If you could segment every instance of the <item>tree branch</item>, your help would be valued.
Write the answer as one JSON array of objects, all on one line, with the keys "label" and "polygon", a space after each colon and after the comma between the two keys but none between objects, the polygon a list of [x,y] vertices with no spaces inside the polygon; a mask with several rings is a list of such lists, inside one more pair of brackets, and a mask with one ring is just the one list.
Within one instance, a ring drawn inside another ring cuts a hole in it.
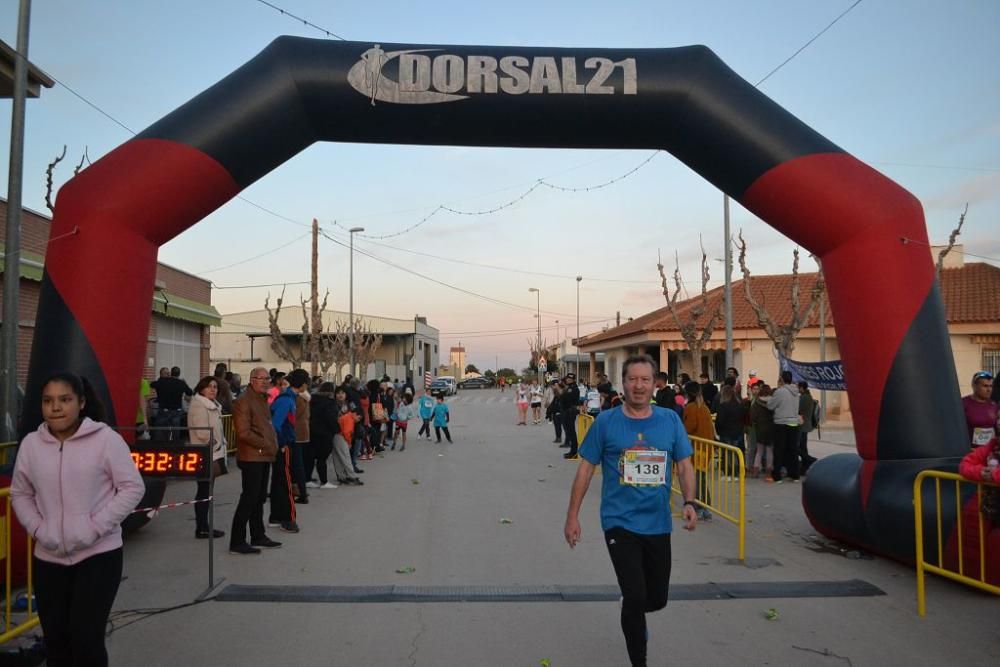
[{"label": "tree branch", "polygon": [[966,203],[963,212],[961,213],[957,227],[951,233],[949,237],[948,244],[944,249],[939,252],[938,258],[936,264],[936,274],[939,279],[942,270],[945,257],[953,248],[964,224],[965,219],[968,209],[968,203]]}]

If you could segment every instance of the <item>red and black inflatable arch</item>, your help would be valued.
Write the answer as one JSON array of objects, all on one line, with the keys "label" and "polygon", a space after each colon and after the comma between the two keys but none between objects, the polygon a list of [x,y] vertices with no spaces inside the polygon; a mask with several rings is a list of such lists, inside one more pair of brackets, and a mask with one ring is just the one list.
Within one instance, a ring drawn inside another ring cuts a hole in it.
[{"label": "red and black inflatable arch", "polygon": [[[911,484],[918,471],[932,466],[952,470],[968,446],[940,295],[929,253],[921,206],[910,193],[825,139],[738,76],[705,47],[627,50],[391,45],[281,37],[244,66],[80,173],[60,190],[51,236],[80,231],[51,244],[47,257],[26,401],[26,429],[39,423],[39,381],[52,372],[69,368],[90,378],[111,406],[112,418],[128,423],[135,411],[146,343],[157,248],[315,141],[524,147],[665,149],[790,238],[822,258],[850,390],[859,454],[829,457],[812,468],[802,497],[809,517],[821,532],[903,559],[913,558]],[[934,369],[936,390],[926,390],[927,369]],[[921,242],[903,245],[901,236]]]}]

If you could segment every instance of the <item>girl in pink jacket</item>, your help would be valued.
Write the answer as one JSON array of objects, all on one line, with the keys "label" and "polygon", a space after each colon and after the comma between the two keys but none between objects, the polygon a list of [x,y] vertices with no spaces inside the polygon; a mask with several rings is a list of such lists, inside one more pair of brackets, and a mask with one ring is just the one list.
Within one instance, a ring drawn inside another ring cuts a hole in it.
[{"label": "girl in pink jacket", "polygon": [[123,561],[120,523],[144,496],[144,485],[124,440],[108,426],[100,422],[101,407],[87,384],[72,373],[59,373],[45,382],[42,391],[42,425],[24,439],[18,450],[11,488],[12,505],[20,522],[35,541],[33,568],[38,608],[50,665],[107,665],[108,659],[104,643],[105,626],[121,579]]}]

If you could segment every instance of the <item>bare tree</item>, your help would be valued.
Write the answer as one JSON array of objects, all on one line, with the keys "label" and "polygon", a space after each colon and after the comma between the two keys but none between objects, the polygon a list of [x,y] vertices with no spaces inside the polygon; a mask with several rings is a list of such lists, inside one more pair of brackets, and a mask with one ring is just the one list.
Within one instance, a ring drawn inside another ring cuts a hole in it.
[{"label": "bare tree", "polygon": [[[46,184],[45,203],[47,208],[54,213],[54,205],[52,199],[54,183],[54,172],[58,164],[65,158],[68,146],[64,145],[61,154],[53,159],[48,165],[46,169]],[[87,147],[86,146],[78,164],[75,168],[73,174],[75,177],[81,171],[85,163],[91,165]]]},{"label": "bare tree", "polygon": [[801,303],[801,278],[799,272],[799,248],[793,250],[793,260],[790,302],[791,308],[791,320],[786,324],[778,324],[767,310],[764,304],[760,303],[753,294],[751,273],[746,262],[746,254],[747,246],[741,230],[738,237],[739,254],[738,259],[743,276],[744,295],[757,317],[758,323],[772,341],[776,350],[786,358],[790,357],[798,334],[808,323],[813,313],[825,296],[825,281],[820,260],[814,256],[818,266],[817,278],[811,290],[808,303],[803,307]]},{"label": "bare tree", "polygon": [[362,317],[355,317],[354,336],[355,359],[359,367],[359,375],[364,379],[367,373],[368,366],[375,361],[377,351],[380,347],[382,342],[382,333],[375,331],[371,323],[366,323]]},{"label": "bare tree", "polygon": [[960,216],[957,227],[951,233],[949,237],[947,246],[939,252],[936,264],[936,274],[939,280],[946,255],[954,248],[957,238],[960,234],[968,209],[968,202]]},{"label": "bare tree", "polygon": [[710,279],[710,274],[707,256],[703,244],[700,240],[701,250],[701,294],[686,312],[686,316],[683,321],[677,305],[683,282],[679,266],[679,258],[675,251],[675,270],[672,276],[675,288],[671,295],[663,265],[659,256],[657,266],[661,279],[662,293],[667,303],[667,307],[691,353],[694,366],[693,371],[695,375],[701,372],[701,360],[704,347],[712,335],[719,321],[723,316],[724,300],[720,300],[716,308],[710,308],[707,285]]},{"label": "bare tree", "polygon": [[[270,347],[281,359],[292,364],[293,368],[300,368],[302,363],[304,346],[300,346],[298,353],[285,337],[279,326],[278,321],[285,294],[284,286],[281,295],[276,301],[276,308],[272,311],[269,304],[270,294],[266,297],[264,305],[268,315],[270,339]],[[308,317],[303,324],[303,336],[308,334]],[[305,312],[305,306],[303,301],[303,312]]]},{"label": "bare tree", "polygon": [[52,201],[53,187],[53,175],[56,167],[65,157],[67,148],[64,144],[61,154],[53,159],[48,165],[46,171],[46,186],[45,203],[47,208],[54,213],[54,205]]},{"label": "bare tree", "polygon": [[529,338],[527,339],[531,356],[529,365],[533,370],[537,370],[539,363],[546,358],[547,346],[547,342],[544,338],[540,341],[536,338]]},{"label": "bare tree", "polygon": [[349,325],[342,320],[338,320],[335,324],[335,331],[330,331],[329,327],[320,337],[318,342],[319,352],[319,361],[322,374],[324,378],[331,367],[335,367],[335,379],[339,383],[341,370],[349,359]]}]

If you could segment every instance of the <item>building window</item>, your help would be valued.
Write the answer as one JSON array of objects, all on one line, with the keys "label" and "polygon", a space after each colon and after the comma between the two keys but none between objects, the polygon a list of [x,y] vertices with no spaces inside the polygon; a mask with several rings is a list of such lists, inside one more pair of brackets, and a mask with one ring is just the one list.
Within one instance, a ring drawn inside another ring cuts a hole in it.
[{"label": "building window", "polygon": [[420,341],[418,341],[418,349],[421,350],[423,349],[423,344],[422,340]]},{"label": "building window", "polygon": [[1000,348],[995,348],[991,349],[982,349],[982,359],[981,370],[985,370],[991,372],[995,377],[1000,371]]},{"label": "building window", "polygon": [[435,354],[438,352],[438,347],[436,343],[434,346],[434,350],[433,350]]}]

